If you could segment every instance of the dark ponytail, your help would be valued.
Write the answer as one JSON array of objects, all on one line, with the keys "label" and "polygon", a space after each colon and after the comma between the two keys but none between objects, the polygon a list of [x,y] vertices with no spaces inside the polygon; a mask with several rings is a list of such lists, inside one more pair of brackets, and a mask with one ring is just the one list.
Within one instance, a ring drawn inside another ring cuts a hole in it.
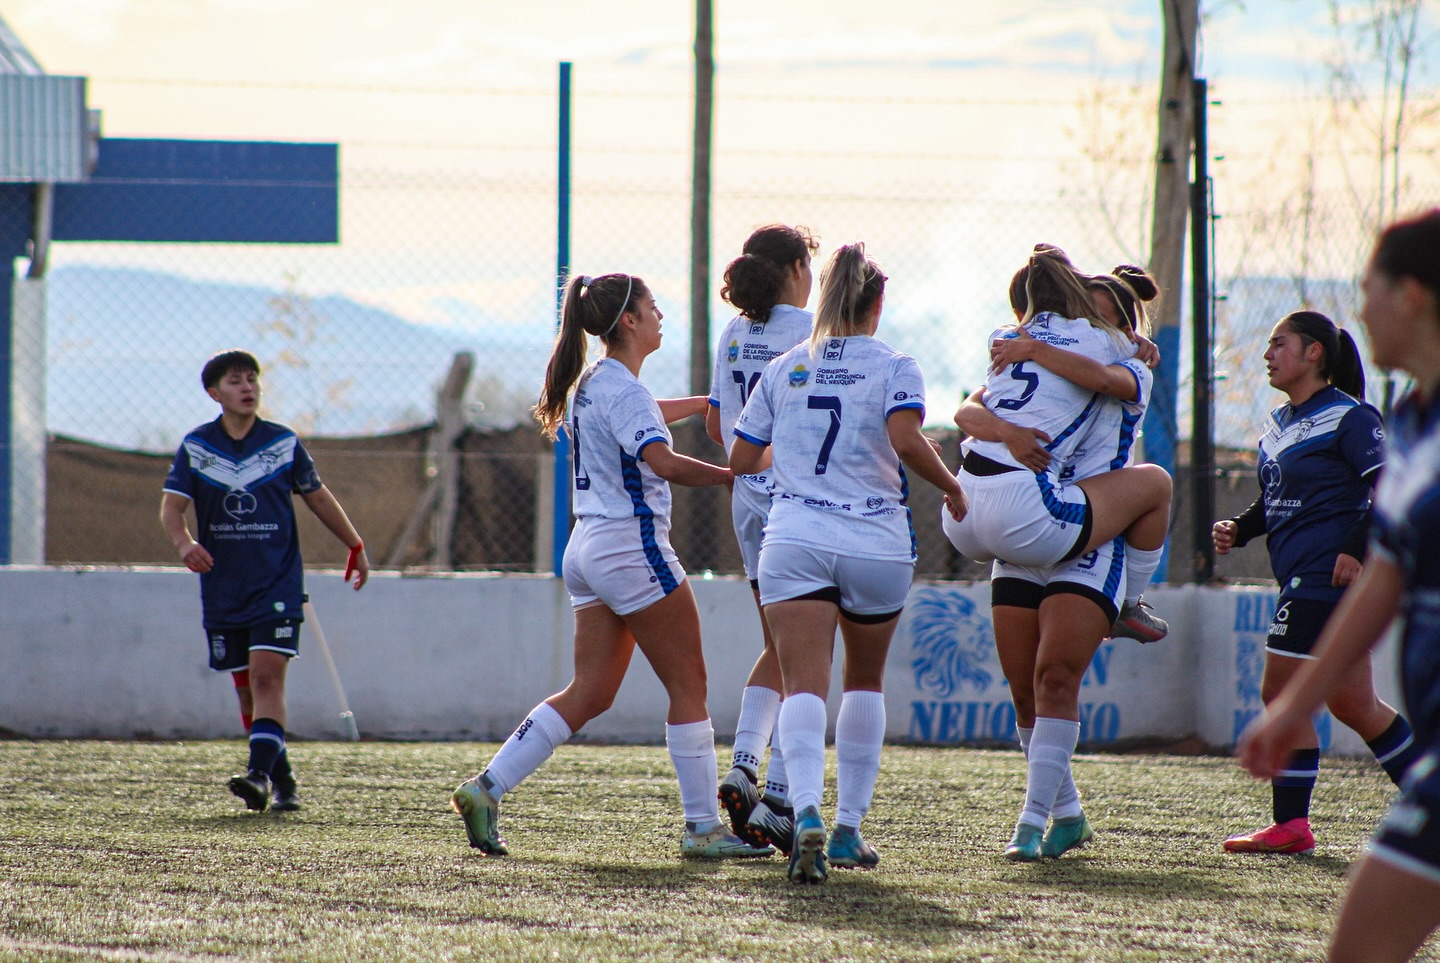
[{"label": "dark ponytail", "polygon": [[1157,298],[1159,292],[1158,283],[1144,268],[1129,264],[1116,265],[1108,275],[1097,275],[1090,278],[1088,286],[1092,289],[1104,290],[1110,295],[1121,315],[1125,318],[1133,332],[1145,335],[1150,333],[1149,315],[1143,305]]},{"label": "dark ponytail", "polygon": [[1323,313],[1302,309],[1286,316],[1280,321],[1300,337],[1304,346],[1317,342],[1323,348],[1319,374],[1336,388],[1359,400],[1365,400],[1365,377],[1360,353],[1352,337]]},{"label": "dark ponytail", "polygon": [[742,255],[730,262],[725,271],[721,297],[737,308],[741,315],[753,321],[765,322],[782,294],[790,264],[808,259],[818,248],[818,242],[806,228],[771,223],[752,232],[742,248]]},{"label": "dark ponytail", "polygon": [[643,297],[648,295],[648,289],[640,278],[624,274],[611,274],[592,279],[587,276],[574,276],[568,281],[561,311],[561,324],[546,370],[544,383],[534,414],[545,436],[554,440],[563,422],[570,390],[584,369],[587,352],[586,334],[597,336],[607,345],[616,337],[619,320]]}]

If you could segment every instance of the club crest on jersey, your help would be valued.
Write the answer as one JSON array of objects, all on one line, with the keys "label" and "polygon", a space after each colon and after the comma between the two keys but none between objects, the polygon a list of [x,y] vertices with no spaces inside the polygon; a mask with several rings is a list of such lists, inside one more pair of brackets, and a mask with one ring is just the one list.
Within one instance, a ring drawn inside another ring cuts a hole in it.
[{"label": "club crest on jersey", "polygon": [[731,364],[738,360],[739,354],[739,346],[737,340],[732,340],[728,346],[727,351],[727,359]]},{"label": "club crest on jersey", "polygon": [[257,456],[266,475],[273,472],[279,461],[279,455],[276,451],[267,449],[267,450],[260,452]]},{"label": "club crest on jersey", "polygon": [[1307,418],[1301,421],[1297,426],[1296,439],[1297,442],[1303,442],[1311,433],[1314,427],[1314,423],[1313,419]]},{"label": "club crest on jersey", "polygon": [[793,370],[789,373],[788,380],[789,387],[796,388],[803,387],[808,384],[810,373],[802,364],[797,364]]},{"label": "club crest on jersey", "polygon": [[1271,461],[1264,464],[1261,469],[1260,476],[1262,484],[1266,493],[1272,493],[1278,489],[1282,480],[1282,473],[1278,462]]},{"label": "club crest on jersey", "polygon": [[243,490],[236,490],[227,494],[224,500],[223,506],[226,513],[231,517],[237,520],[242,520],[245,515],[252,514],[257,510],[257,502],[253,494]]},{"label": "club crest on jersey", "polygon": [[846,342],[845,339],[831,339],[826,344],[823,354],[823,360],[828,361],[837,361],[842,359]]}]

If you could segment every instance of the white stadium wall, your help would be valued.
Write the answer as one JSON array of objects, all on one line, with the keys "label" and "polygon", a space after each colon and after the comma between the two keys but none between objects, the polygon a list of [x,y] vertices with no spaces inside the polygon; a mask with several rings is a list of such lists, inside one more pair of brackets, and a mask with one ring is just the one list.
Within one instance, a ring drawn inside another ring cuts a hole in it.
[{"label": "white stadium wall", "polygon": [[[0,566],[0,729],[25,738],[235,738],[241,732],[230,680],[207,669],[196,576],[178,569],[69,569]],[[367,738],[501,740],[538,701],[567,683],[572,655],[572,620],[562,583],[549,577],[477,574],[410,576],[378,573],[360,594],[343,585],[337,572],[311,573],[306,582],[358,725]],[[1265,634],[1275,602],[1267,588],[1154,587],[1147,595],[1172,627],[1169,638],[1148,646],[1121,639],[1103,643],[1081,689],[1081,743],[1093,746],[1197,737],[1209,746],[1229,746],[1260,704],[1259,684]],[[916,583],[892,646],[885,684],[890,740],[932,744],[1013,743],[1015,718],[993,648],[988,584]],[[758,618],[747,582],[734,578],[691,579],[700,608],[709,678],[709,703],[720,739],[733,735],[741,688],[760,646]],[[344,738],[346,730],[312,627],[305,628],[289,680],[289,729],[300,738]],[[662,742],[665,711],[664,691],[638,652],[614,707],[580,734],[597,741]],[[1366,750],[1357,736],[1323,717],[1322,744],[1331,752],[1357,756]],[[1376,683],[1386,700],[1396,704],[1393,642],[1376,652]],[[838,667],[832,685],[832,723],[840,689]]]}]

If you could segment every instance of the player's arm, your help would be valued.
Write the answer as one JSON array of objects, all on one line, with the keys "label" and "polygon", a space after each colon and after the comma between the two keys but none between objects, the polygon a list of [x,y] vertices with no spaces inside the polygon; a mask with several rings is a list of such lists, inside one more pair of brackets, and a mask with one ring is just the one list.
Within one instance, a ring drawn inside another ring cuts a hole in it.
[{"label": "player's arm", "polygon": [[921,428],[923,416],[921,409],[907,408],[894,411],[886,419],[887,434],[892,446],[904,465],[941,491],[948,511],[957,520],[964,518],[968,508],[965,497],[956,478],[941,459],[937,450],[923,434]]},{"label": "player's arm", "polygon": [[704,416],[710,407],[707,396],[701,395],[681,398],[656,400],[666,424],[671,424],[693,416]]},{"label": "player's arm", "polygon": [[667,481],[689,487],[705,487],[731,484],[734,478],[729,469],[711,464],[676,452],[661,439],[646,444],[638,454],[652,469],[659,476]]},{"label": "player's arm", "polygon": [[370,564],[361,538],[338,501],[326,486],[322,485],[318,488],[301,495],[307,506],[326,528],[347,546],[350,552],[345,571],[345,581],[349,581],[351,574],[355,575],[354,589],[358,591],[368,580]]},{"label": "player's arm", "polygon": [[709,404],[707,399],[705,415],[705,427],[707,436],[715,443],[723,447],[724,441],[721,429],[720,410],[718,405]]},{"label": "player's arm", "polygon": [[1133,402],[1139,399],[1139,384],[1134,374],[1122,366],[1104,364],[1081,354],[1063,349],[1035,338],[1022,328],[1016,337],[997,340],[991,344],[991,369],[997,370],[1019,362],[1031,361],[1072,383],[1088,390],[1098,392],[1122,401]]},{"label": "player's arm", "polygon": [[1005,443],[1011,454],[1022,465],[1034,472],[1044,472],[1050,468],[1051,455],[1042,445],[1051,440],[1046,433],[1038,429],[1013,424],[998,416],[984,404],[984,388],[972,393],[955,413],[954,421],[965,434],[980,440]]},{"label": "player's arm", "polygon": [[1367,557],[1358,580],[1347,590],[1316,643],[1317,659],[1305,660],[1277,697],[1245,732],[1237,749],[1242,766],[1258,779],[1271,778],[1282,767],[1303,733],[1308,733],[1311,717],[1343,682],[1350,668],[1376,646],[1395,615],[1403,592],[1403,573],[1393,559],[1373,552]]},{"label": "player's arm", "polygon": [[770,462],[770,447],[745,438],[737,433],[730,452],[730,464],[732,471],[738,474],[752,474],[760,471]]},{"label": "player's arm", "polygon": [[203,573],[210,571],[213,566],[213,558],[208,551],[195,540],[189,528],[185,513],[192,500],[176,492],[163,492],[160,513],[160,522],[181,560],[192,572]]}]

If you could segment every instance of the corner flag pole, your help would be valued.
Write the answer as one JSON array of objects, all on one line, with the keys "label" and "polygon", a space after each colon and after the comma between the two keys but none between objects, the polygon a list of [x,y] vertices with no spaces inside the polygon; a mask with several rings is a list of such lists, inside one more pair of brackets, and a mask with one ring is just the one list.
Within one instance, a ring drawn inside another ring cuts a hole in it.
[{"label": "corner flag pole", "polygon": [[347,698],[330,649],[317,614],[308,598],[303,604],[303,611],[306,621],[310,624],[340,707],[340,717],[347,727],[349,738],[353,741],[360,741],[360,734],[354,716],[349,707]]}]

